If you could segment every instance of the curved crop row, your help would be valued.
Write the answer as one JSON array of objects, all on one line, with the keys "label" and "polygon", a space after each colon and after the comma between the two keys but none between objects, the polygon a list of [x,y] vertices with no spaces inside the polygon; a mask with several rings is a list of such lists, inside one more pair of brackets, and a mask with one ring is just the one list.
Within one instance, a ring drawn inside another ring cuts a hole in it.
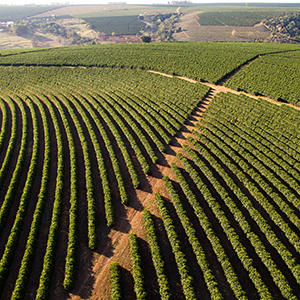
[{"label": "curved crop row", "polygon": [[[6,150],[5,155],[0,171],[0,188],[2,188],[3,183],[6,177],[7,172],[9,167],[11,163],[12,156],[16,146],[17,132],[18,121],[16,109],[16,105],[14,101],[12,101],[12,99],[2,92],[1,96],[9,106],[11,111],[12,117],[11,133],[8,146]],[[3,142],[4,137],[1,136]],[[1,133],[2,135],[2,130]]]},{"label": "curved crop row", "polygon": [[[21,111],[22,123],[22,136],[20,150],[18,156],[16,165],[7,191],[3,202],[0,211],[0,232],[2,232],[4,226],[10,211],[15,193],[16,193],[21,175],[23,169],[26,152],[26,148],[28,140],[28,121],[24,103],[16,96],[14,100],[18,105]],[[11,103],[11,98],[10,100],[8,96],[4,97]],[[12,130],[16,130],[16,126],[15,128]]]},{"label": "curved crop row", "polygon": [[215,233],[209,220],[203,209],[196,198],[185,179],[180,170],[174,162],[171,165],[172,170],[176,177],[184,193],[190,204],[193,208],[196,215],[206,235],[210,242],[219,262],[223,268],[224,273],[229,284],[236,298],[241,299],[247,299],[246,295],[241,286],[239,282],[235,271],[224,249],[221,244],[220,240]]},{"label": "curved crop row", "polygon": [[41,115],[43,124],[44,132],[44,143],[45,147],[44,152],[44,161],[42,175],[40,192],[39,192],[37,204],[34,212],[29,234],[27,240],[25,251],[22,260],[18,275],[11,298],[14,300],[23,298],[31,270],[32,264],[34,257],[36,247],[42,218],[47,197],[48,186],[50,173],[50,169],[51,159],[50,160],[51,144],[49,126],[45,110],[41,102],[35,95],[27,93],[28,97],[37,105]]},{"label": "curved crop row", "polygon": [[[58,118],[56,114],[51,101],[44,95],[39,93],[38,98],[46,105],[51,117],[55,132],[55,136],[57,144],[57,173],[56,178],[54,199],[51,222],[48,235],[46,250],[43,261],[43,266],[41,274],[38,288],[36,292],[36,300],[42,300],[48,297],[49,293],[49,289],[52,277],[52,273],[54,264],[54,259],[58,236],[61,212],[62,200],[62,194],[64,186],[64,153],[61,129],[58,122]],[[33,89],[31,92],[37,96],[35,93],[38,92]]]},{"label": "curved crop row", "polygon": [[[78,237],[77,238],[78,224],[78,190],[77,167],[77,156],[75,148],[74,138],[71,130],[70,125],[61,103],[61,99],[55,97],[55,93],[48,91],[49,98],[54,104],[57,108],[60,114],[66,133],[69,147],[70,157],[70,198],[69,221],[68,244],[67,251],[65,268],[64,287],[68,290],[73,287],[74,283],[76,268],[76,261]],[[78,120],[76,120],[73,109],[72,111],[65,103],[63,104],[68,107],[70,115],[75,125],[78,131]]]},{"label": "curved crop row", "polygon": [[[119,191],[121,199],[121,202],[125,204],[128,203],[128,196],[125,187],[123,178],[120,169],[119,163],[113,148],[112,143],[103,127],[95,113],[91,113],[91,109],[89,110],[90,114],[95,116],[94,121],[95,121],[100,132],[101,133],[110,156],[115,176],[116,176]],[[94,104],[92,97],[88,94],[82,91],[79,92],[81,93],[77,93],[81,96],[81,99],[85,99],[84,98],[90,102],[87,106],[87,107],[91,107],[91,104]],[[94,106],[97,110],[97,111],[103,119],[104,118],[107,122],[110,122],[110,120],[103,109],[98,105]],[[88,102],[84,101],[83,100],[83,104]]]},{"label": "curved crop row", "polygon": [[153,221],[150,213],[147,209],[143,209],[143,217],[147,233],[148,240],[150,248],[152,259],[153,264],[156,272],[159,288],[159,292],[161,299],[166,300],[171,298],[169,283],[165,273],[165,268],[164,263],[159,245],[157,236]]},{"label": "curved crop row", "polygon": [[178,195],[175,190],[169,178],[164,176],[165,185],[167,189],[176,210],[176,212],[182,224],[191,245],[194,253],[197,259],[199,265],[202,270],[203,274],[206,284],[211,296],[211,299],[224,299],[218,287],[217,283],[211,270],[203,249],[197,237],[196,236],[196,232],[183,207]]},{"label": "curved crop row", "polygon": [[[110,227],[114,225],[115,220],[114,207],[113,209],[111,190],[109,181],[108,177],[107,168],[103,156],[102,151],[95,132],[91,124],[88,120],[88,117],[85,111],[79,106],[78,106],[81,112],[82,117],[86,120],[85,124],[87,127],[90,137],[92,141],[95,152],[102,184],[102,188],[104,196],[105,212],[107,224]],[[89,224],[90,228],[89,229],[90,234],[89,241],[89,246],[91,249],[95,249],[97,243],[96,232],[96,225],[95,206],[94,208],[95,203],[92,197],[88,204],[88,217],[90,221]],[[87,100],[77,93],[68,90],[68,92],[72,92],[71,96],[79,100],[84,106],[95,122],[100,133],[104,138],[105,142],[109,140],[106,134],[105,130],[103,126],[100,122],[95,113],[88,104]]]},{"label": "curved crop row", "polygon": [[144,285],[145,285],[144,276],[143,272],[142,267],[141,257],[139,253],[139,249],[138,242],[136,234],[132,233],[129,236],[130,249],[131,259],[133,267],[134,288],[137,300],[139,300],[146,299],[147,293],[146,293]]},{"label": "curved crop row", "polygon": [[199,176],[197,172],[183,155],[179,153],[177,155],[183,165],[185,169],[189,174],[207,202],[210,207],[217,218],[223,230],[244,267],[247,271],[251,280],[259,293],[261,299],[273,299],[267,287],[263,281],[260,275],[256,269],[253,265],[252,261],[244,246],[241,242],[236,232],[232,227],[224,212],[221,208],[219,203],[212,197],[211,193],[208,188],[203,182]]},{"label": "curved crop row", "polygon": [[[209,169],[200,159],[195,152],[186,146],[183,147],[192,158],[195,163],[210,181],[228,207],[254,248],[257,254],[268,269],[274,281],[277,285],[284,297],[288,299],[294,299],[295,297],[292,290],[285,277],[271,258],[269,253],[266,250],[263,244],[258,237],[252,230],[244,215],[242,213],[237,207],[234,201],[229,196],[224,187],[218,182]],[[217,162],[207,155],[205,157],[217,171],[224,180],[238,197],[241,202],[249,212],[254,221],[255,221],[270,243],[280,254],[290,268],[297,274],[298,270],[297,264],[291,254],[286,248],[278,239],[274,233],[269,227],[258,211],[254,209],[250,201],[240,190],[233,181],[220,166]],[[259,281],[255,278],[251,278],[259,291],[261,287],[267,288],[263,283],[256,285]]]},{"label": "curved crop row", "polygon": [[172,249],[180,276],[184,295],[186,299],[196,299],[196,295],[193,283],[193,278],[190,276],[186,258],[183,252],[182,253],[181,245],[172,220],[166,208],[163,200],[160,194],[156,193],[156,201],[160,211],[165,229],[167,233],[168,239],[171,245]]},{"label": "curved crop row", "polygon": [[2,120],[0,132],[0,154],[3,148],[5,139],[7,134],[8,116],[7,108],[3,100],[0,97],[0,107],[2,115]]},{"label": "curved crop row", "polygon": [[110,268],[111,291],[111,299],[114,300],[120,300],[122,299],[121,286],[121,281],[120,266],[118,262],[114,262],[112,263],[111,263],[109,268]]},{"label": "curved crop row", "polygon": [[[13,225],[11,231],[5,246],[5,249],[0,262],[0,276],[1,288],[4,283],[9,270],[10,265],[16,251],[20,235],[23,228],[24,219],[26,215],[28,206],[35,177],[38,160],[39,144],[39,136],[37,116],[35,110],[34,106],[31,100],[29,98],[22,100],[28,104],[32,118],[33,134],[33,139],[32,154],[26,180],[20,200],[19,205]],[[4,211],[1,206],[1,212],[5,212]],[[3,214],[0,216],[3,217]],[[22,101],[20,98],[20,102]]]}]

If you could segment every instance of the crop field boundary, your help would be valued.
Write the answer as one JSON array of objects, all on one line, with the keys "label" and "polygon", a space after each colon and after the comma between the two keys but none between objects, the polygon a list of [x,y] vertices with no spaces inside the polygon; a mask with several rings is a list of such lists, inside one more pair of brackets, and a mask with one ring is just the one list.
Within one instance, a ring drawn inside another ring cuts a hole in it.
[{"label": "crop field boundary", "polygon": [[[188,156],[182,145],[187,145],[194,150],[195,147],[188,138],[189,135],[195,137],[192,130],[197,130],[195,124],[197,124],[213,98],[220,93],[231,93],[239,95],[243,94],[256,99],[262,99],[280,106],[284,104],[300,110],[300,107],[276,101],[267,97],[259,96],[250,94],[243,91],[238,91],[224,86],[220,83],[215,84],[207,82],[199,81],[183,76],[173,75],[157,71],[144,69],[143,71],[152,73],[171,78],[175,77],[195,84],[198,83],[208,86],[210,89],[191,114],[174,137],[171,138],[171,144],[166,147],[166,152],[161,154],[163,158],[156,166],[155,170],[151,175],[147,176],[148,185],[147,189],[136,191],[136,197],[138,201],[132,206],[126,206],[126,219],[119,223],[117,227],[113,229],[108,233],[106,238],[111,241],[100,251],[88,254],[92,256],[93,265],[87,270],[83,270],[83,279],[74,290],[74,294],[70,295],[72,299],[79,299],[90,294],[89,287],[93,286],[92,296],[99,299],[104,292],[108,292],[109,285],[109,267],[110,263],[116,260],[121,261],[123,267],[129,270],[131,270],[128,247],[123,247],[128,241],[128,224],[131,224],[131,230],[136,233],[140,238],[145,239],[145,233],[140,225],[143,221],[142,212],[142,206],[148,209],[159,218],[160,214],[154,200],[155,192],[158,192],[166,198],[170,198],[166,190],[163,177],[168,176],[172,181],[177,181],[170,167],[173,162],[182,167],[180,159],[175,155],[178,153]],[[61,66],[55,65],[44,65],[48,67],[77,68],[89,68],[110,69],[119,67],[108,67],[94,66],[90,67],[84,66],[65,65]],[[258,58],[263,55],[258,55],[241,65],[237,69],[226,75],[229,78]],[[36,65],[20,64],[18,66],[27,67],[42,67],[42,65]],[[16,66],[1,64],[5,67],[18,67]],[[86,272],[95,274],[94,278]],[[289,52],[291,51],[281,51],[275,53]],[[112,245],[114,249],[112,253]]]},{"label": "crop field boundary", "polygon": [[[217,89],[211,88],[204,98],[195,109],[188,120],[182,126],[181,130],[177,132],[176,136],[171,138],[171,144],[166,147],[166,151],[163,155],[163,162],[156,165],[157,168],[148,177],[148,181],[149,185],[147,190],[136,190],[136,196],[140,204],[145,208],[149,209],[153,215],[160,218],[160,214],[156,205],[155,197],[155,193],[158,192],[165,197],[169,198],[164,182],[163,177],[166,176],[177,182],[176,178],[170,167],[173,162],[180,166],[182,165],[176,154],[181,153],[185,156],[187,155],[182,146],[186,144],[194,148],[186,137],[195,135],[191,131],[196,128],[195,124],[198,123],[202,115],[210,103],[217,93]],[[127,247],[124,247],[124,244],[128,238],[128,234],[124,234],[124,229],[122,225],[116,229],[113,229],[109,237],[114,248],[114,255],[108,256],[97,253],[94,254],[94,259],[93,274],[97,274],[94,287],[93,297],[98,298],[102,295],[103,291],[107,290],[110,285],[109,280],[109,266],[112,261],[121,261],[124,267],[132,268],[124,259],[129,256]],[[142,211],[134,207],[126,206],[127,216],[126,222],[131,223],[131,231],[137,233],[138,237],[143,239],[147,239],[140,226],[143,222]],[[73,299],[82,299],[77,295],[84,295],[86,289],[89,285],[90,277],[86,276],[87,279],[75,290],[75,294],[70,297]],[[108,245],[101,253],[109,253],[111,245]],[[186,78],[187,81],[196,82],[190,79]],[[162,76],[174,77],[166,74]],[[122,224],[126,227],[126,223]]]}]

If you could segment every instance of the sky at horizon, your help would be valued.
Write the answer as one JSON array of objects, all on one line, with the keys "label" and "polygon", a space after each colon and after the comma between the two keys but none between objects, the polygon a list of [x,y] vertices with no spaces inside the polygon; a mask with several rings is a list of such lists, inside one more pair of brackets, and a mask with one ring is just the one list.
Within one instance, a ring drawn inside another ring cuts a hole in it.
[{"label": "sky at horizon", "polygon": [[[113,0],[0,0],[0,5],[23,5],[28,4],[45,5],[49,5],[52,3],[59,3],[80,4],[97,4],[101,5],[108,4],[108,2],[125,2],[128,4],[136,4],[134,5],[141,4],[166,4],[170,1],[171,2],[172,0],[142,0],[144,1],[138,0],[119,0],[121,1]],[[300,0],[290,0],[286,1],[280,0],[264,0],[266,1],[258,0],[253,0],[251,1],[246,1],[244,2],[251,3],[299,3],[300,6]],[[194,3],[207,3],[205,4],[214,3],[245,3],[240,0],[213,0],[209,1],[205,0],[198,0],[196,1],[191,1]]]}]

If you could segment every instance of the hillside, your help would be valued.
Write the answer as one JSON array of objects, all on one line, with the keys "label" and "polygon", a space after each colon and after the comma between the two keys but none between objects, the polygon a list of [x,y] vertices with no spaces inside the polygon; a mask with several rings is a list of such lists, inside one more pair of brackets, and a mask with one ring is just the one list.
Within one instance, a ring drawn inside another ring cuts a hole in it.
[{"label": "hillside", "polygon": [[296,24],[293,15],[298,15],[300,8],[294,5],[276,5],[270,6],[266,4],[247,5],[235,4],[229,4],[201,5],[127,5],[123,4],[107,5],[77,5],[55,6],[4,6],[0,13],[0,49],[25,48],[37,48],[76,45],[83,45],[117,43],[140,43],[143,36],[151,36],[152,42],[167,41],[214,41],[237,42],[245,41],[250,42],[298,42],[295,33]]},{"label": "hillside", "polygon": [[300,50],[298,45],[286,44],[239,43],[155,43],[151,44],[118,44],[0,51],[0,299],[118,299],[120,293],[124,299],[240,299],[298,299],[300,292],[300,229],[299,105],[297,66]]}]

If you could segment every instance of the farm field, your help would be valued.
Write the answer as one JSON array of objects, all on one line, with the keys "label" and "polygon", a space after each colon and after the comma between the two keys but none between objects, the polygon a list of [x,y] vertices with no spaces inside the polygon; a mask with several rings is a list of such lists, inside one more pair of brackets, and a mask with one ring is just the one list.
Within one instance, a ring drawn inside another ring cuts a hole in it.
[{"label": "farm field", "polygon": [[246,68],[231,78],[226,84],[228,86],[237,89],[245,90],[253,93],[259,94],[291,103],[299,106],[299,90],[293,82],[297,78],[299,78],[299,66],[300,52],[294,52],[278,54],[274,54],[269,56],[261,57],[252,63]]},{"label": "farm field", "polygon": [[138,33],[141,29],[145,27],[144,23],[138,20],[138,15],[129,16],[101,17],[102,18],[92,17],[84,18],[85,21],[91,24],[92,28],[97,31],[105,34],[106,35],[134,35]]},{"label": "farm field", "polygon": [[[243,43],[161,43],[145,45],[103,45],[57,48],[1,50],[0,58],[0,299],[120,299],[149,299],[300,299],[300,209],[299,122],[297,62],[300,50],[298,45]],[[261,75],[258,64],[263,64],[270,84],[261,85],[246,79]],[[274,68],[285,74],[290,93],[281,87],[282,79],[274,72]],[[274,98],[265,100],[259,94]]]},{"label": "farm field", "polygon": [[[280,23],[280,18],[284,16],[289,19],[290,14],[300,11],[298,6],[289,3],[284,6],[253,4],[243,5],[239,4],[233,5],[184,5],[180,6],[172,5],[115,5],[69,5],[37,6],[3,6],[0,15],[0,22],[12,21],[16,23],[7,27],[5,23],[1,25],[0,38],[0,48],[5,49],[13,48],[42,47],[53,47],[73,45],[82,45],[116,43],[140,43],[142,35],[151,35],[152,42],[163,41],[217,41],[236,42],[240,41],[255,42],[290,42],[298,39],[278,31],[276,26]],[[27,33],[20,35],[15,33],[16,26],[27,26]],[[274,21],[271,27],[264,23],[266,19]],[[294,26],[292,22],[285,30],[289,31]]]},{"label": "farm field", "polygon": [[[163,41],[204,41],[209,42],[213,41],[234,42],[292,42],[299,41],[299,36],[294,37],[296,23],[286,24],[284,33],[281,28],[282,17],[290,21],[290,16],[300,11],[299,7],[295,4],[275,5],[259,4],[237,5],[184,5],[180,6],[172,5],[116,5],[76,5],[30,6],[3,6],[0,15],[0,21],[14,21],[14,25],[1,24],[0,39],[0,48],[5,49],[14,48],[41,47],[53,47],[73,45],[83,45],[117,43],[140,43],[143,35],[151,36],[152,42]],[[27,34],[16,34],[15,29],[19,26],[27,26]]]},{"label": "farm field", "polygon": [[197,80],[209,81],[215,83],[237,68],[260,55],[266,55],[273,52],[286,52],[299,51],[299,46],[287,44],[238,43],[154,43],[149,45],[141,44],[136,44],[128,45],[124,44],[112,45],[105,45],[43,49],[26,53],[25,52],[20,55],[10,55],[8,50],[7,55],[0,56],[0,65],[55,66],[116,67],[147,69],[188,77]]}]

